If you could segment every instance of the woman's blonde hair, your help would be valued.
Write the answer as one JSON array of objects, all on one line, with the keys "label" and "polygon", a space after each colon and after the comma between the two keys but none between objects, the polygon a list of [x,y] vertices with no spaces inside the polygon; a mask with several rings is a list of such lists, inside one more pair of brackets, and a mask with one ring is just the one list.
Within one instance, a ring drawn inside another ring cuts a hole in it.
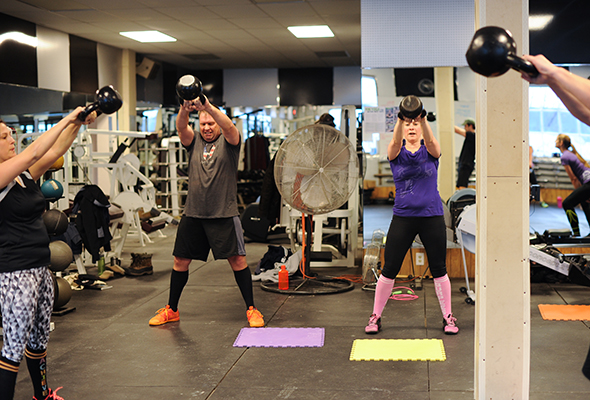
[{"label": "woman's blonde hair", "polygon": [[561,141],[563,146],[568,150],[571,146],[572,151],[577,157],[586,167],[590,168],[590,166],[586,160],[579,154],[575,148],[571,143],[571,140],[569,136],[564,134],[560,134],[557,136],[557,140]]}]

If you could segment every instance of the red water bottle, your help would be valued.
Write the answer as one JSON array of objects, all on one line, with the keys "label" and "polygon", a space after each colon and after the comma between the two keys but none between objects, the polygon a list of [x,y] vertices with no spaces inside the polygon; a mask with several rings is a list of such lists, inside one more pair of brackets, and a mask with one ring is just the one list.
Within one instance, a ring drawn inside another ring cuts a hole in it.
[{"label": "red water bottle", "polygon": [[285,265],[281,265],[280,270],[278,274],[279,281],[278,284],[278,288],[281,290],[288,290],[289,288],[289,274],[287,270],[286,269]]}]

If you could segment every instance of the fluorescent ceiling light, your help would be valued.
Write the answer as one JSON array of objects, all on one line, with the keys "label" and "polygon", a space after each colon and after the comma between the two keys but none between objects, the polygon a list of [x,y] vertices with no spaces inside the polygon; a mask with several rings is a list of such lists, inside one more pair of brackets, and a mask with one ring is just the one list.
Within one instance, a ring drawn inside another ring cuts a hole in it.
[{"label": "fluorescent ceiling light", "polygon": [[162,33],[158,31],[131,31],[127,32],[119,32],[120,35],[124,36],[137,41],[144,43],[167,42],[174,42],[178,40],[170,36]]},{"label": "fluorescent ceiling light", "polygon": [[318,25],[314,26],[292,26],[288,27],[289,31],[298,38],[313,38],[330,37],[334,37],[333,33],[327,25]]},{"label": "fluorescent ceiling light", "polygon": [[553,18],[553,15],[534,15],[529,17],[529,30],[540,30],[544,28],[550,23]]},{"label": "fluorescent ceiling light", "polygon": [[13,31],[11,32],[7,32],[0,35],[0,44],[7,40],[11,40],[34,47],[37,47],[37,43],[38,41],[36,37],[30,36],[21,32]]}]

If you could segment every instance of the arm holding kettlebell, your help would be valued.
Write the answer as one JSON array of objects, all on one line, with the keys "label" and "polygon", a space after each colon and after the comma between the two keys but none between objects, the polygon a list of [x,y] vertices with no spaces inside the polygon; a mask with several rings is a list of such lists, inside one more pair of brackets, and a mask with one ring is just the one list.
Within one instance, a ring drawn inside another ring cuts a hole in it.
[{"label": "arm holding kettlebell", "polygon": [[536,84],[547,84],[557,95],[572,114],[576,118],[590,126],[590,80],[585,79],[551,63],[549,60],[542,55],[531,56],[526,54],[524,58],[534,64],[539,72],[538,76],[534,78],[522,73],[522,78],[531,83]]},{"label": "arm holding kettlebell", "polygon": [[218,108],[210,103],[208,99],[205,95],[201,95],[204,97],[205,103],[201,103],[200,100],[195,102],[195,109],[199,111],[204,111],[211,115],[215,121],[219,126],[223,135],[227,141],[229,143],[235,146],[241,142],[240,133],[235,125],[227,115]]},{"label": "arm holding kettlebell", "polygon": [[78,135],[81,125],[83,124],[87,125],[93,123],[97,117],[97,111],[93,111],[86,115],[84,121],[80,121],[79,117],[62,130],[54,144],[42,157],[29,168],[29,171],[35,180],[40,178],[60,157],[64,155]]},{"label": "arm holding kettlebell", "polygon": [[176,127],[181,143],[185,146],[189,146],[192,142],[195,136],[194,130],[192,128],[189,124],[189,115],[192,110],[196,110],[194,104],[190,101],[184,100],[179,110],[178,115],[176,119]]},{"label": "arm holding kettlebell", "polygon": [[421,125],[424,143],[426,147],[429,154],[436,158],[440,158],[441,154],[440,144],[435,137],[429,124],[425,118],[422,116],[415,120]]},{"label": "arm holding kettlebell", "polygon": [[390,161],[396,158],[399,154],[401,150],[403,143],[403,125],[404,121],[403,116],[397,118],[396,124],[394,128],[393,137],[388,146],[388,150],[387,154]]}]

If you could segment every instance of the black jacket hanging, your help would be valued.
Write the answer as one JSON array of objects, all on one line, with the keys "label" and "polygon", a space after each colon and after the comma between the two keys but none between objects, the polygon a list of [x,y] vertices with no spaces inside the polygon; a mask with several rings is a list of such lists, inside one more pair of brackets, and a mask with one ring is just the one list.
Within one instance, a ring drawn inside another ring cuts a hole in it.
[{"label": "black jacket hanging", "polygon": [[73,208],[73,212],[76,216],[76,225],[86,249],[91,254],[93,263],[97,262],[100,257],[100,247],[104,248],[104,251],[111,251],[110,241],[112,238],[109,228],[110,218],[108,208],[110,204],[106,196],[98,186],[94,185],[85,185],[75,196]]}]

